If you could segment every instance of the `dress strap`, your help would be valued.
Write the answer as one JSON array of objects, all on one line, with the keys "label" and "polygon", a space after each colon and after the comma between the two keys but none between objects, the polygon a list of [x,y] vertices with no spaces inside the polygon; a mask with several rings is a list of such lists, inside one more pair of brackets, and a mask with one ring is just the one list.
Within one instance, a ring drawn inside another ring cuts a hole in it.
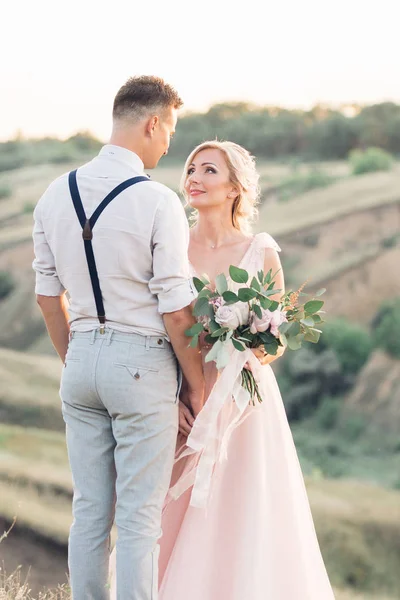
[{"label": "dress strap", "polygon": [[271,235],[265,232],[262,232],[255,235],[255,247],[260,250],[262,249],[271,248],[279,252],[281,251],[281,248]]}]

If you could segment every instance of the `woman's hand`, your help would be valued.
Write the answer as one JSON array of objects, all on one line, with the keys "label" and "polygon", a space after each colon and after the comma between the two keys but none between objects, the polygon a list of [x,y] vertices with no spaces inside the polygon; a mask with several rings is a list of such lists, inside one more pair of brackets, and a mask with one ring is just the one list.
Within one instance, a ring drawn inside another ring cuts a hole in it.
[{"label": "woman's hand", "polygon": [[193,425],[195,420],[189,408],[181,401],[179,401],[179,432],[186,437],[190,434]]},{"label": "woman's hand", "polygon": [[[252,348],[251,350],[256,358],[257,358],[262,366],[268,365],[274,361],[278,358],[281,357],[285,350],[284,346],[278,346],[278,350],[276,355],[272,355],[265,353],[262,347],[256,348]],[[251,371],[251,366],[249,363],[245,363],[245,368]]]}]

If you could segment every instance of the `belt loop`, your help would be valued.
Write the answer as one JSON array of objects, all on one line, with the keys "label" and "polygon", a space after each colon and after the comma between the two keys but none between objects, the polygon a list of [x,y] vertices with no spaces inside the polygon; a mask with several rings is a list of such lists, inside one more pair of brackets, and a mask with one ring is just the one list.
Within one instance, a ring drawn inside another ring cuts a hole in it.
[{"label": "belt loop", "polygon": [[93,329],[91,332],[91,339],[90,344],[93,345],[95,341],[96,333],[96,329]]},{"label": "belt loop", "polygon": [[149,352],[150,346],[150,338],[151,340],[150,336],[146,336],[145,348],[147,352],[148,350]]},{"label": "belt loop", "polygon": [[110,329],[108,329],[107,333],[106,344],[108,347],[111,343],[111,342],[114,332],[114,330]]}]

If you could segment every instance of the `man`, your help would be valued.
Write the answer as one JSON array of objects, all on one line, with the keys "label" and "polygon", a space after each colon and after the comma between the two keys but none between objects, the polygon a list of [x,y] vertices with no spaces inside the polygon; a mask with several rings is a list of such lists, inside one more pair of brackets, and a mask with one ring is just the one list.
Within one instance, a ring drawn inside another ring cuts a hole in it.
[{"label": "man", "polygon": [[[133,77],[119,91],[114,100],[112,137],[96,158],[73,173],[64,175],[51,184],[36,207],[34,233],[37,300],[42,311],[50,337],[64,365],[60,391],[67,436],[67,444],[74,485],[73,520],[69,542],[69,567],[74,600],[108,600],[109,537],[114,518],[118,529],[117,554],[117,600],[155,600],[157,596],[158,539],[160,535],[161,510],[171,476],[178,425],[179,368],[176,362],[177,357],[189,387],[187,402],[196,416],[204,403],[204,379],[198,350],[189,348],[185,330],[194,323],[190,306],[194,298],[187,257],[188,227],[183,208],[175,193],[144,176],[144,169],[154,168],[168,149],[182,101],[172,87],[157,77]],[[94,211],[106,196],[116,189],[115,196],[100,214],[94,227]],[[64,300],[65,290],[69,296],[69,323]]]}]

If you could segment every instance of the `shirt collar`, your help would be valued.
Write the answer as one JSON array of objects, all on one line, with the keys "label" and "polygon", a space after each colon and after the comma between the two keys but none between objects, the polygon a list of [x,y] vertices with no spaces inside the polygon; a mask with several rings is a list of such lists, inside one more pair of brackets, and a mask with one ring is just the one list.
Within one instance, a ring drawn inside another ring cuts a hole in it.
[{"label": "shirt collar", "polygon": [[123,147],[110,144],[106,144],[100,151],[99,156],[104,156],[118,161],[123,163],[131,168],[135,171],[140,173],[144,173],[144,164],[137,154]]}]

